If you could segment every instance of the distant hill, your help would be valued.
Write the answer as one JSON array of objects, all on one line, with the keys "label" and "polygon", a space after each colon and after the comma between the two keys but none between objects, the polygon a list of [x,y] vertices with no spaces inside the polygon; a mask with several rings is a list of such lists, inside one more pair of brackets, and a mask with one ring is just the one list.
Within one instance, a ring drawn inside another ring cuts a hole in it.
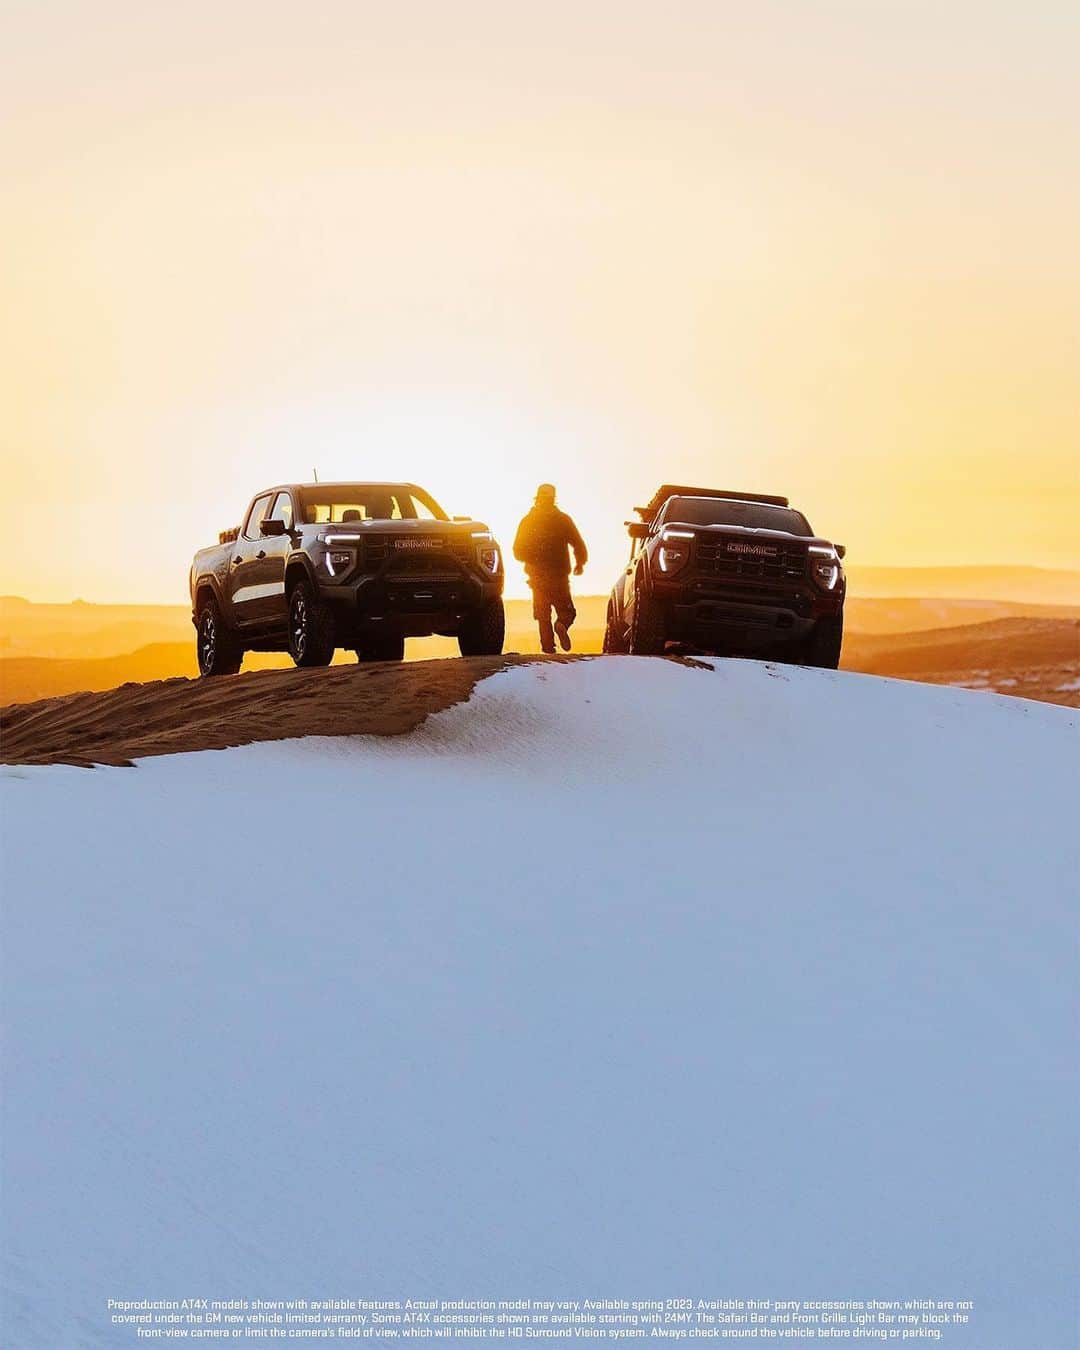
[{"label": "distant hill", "polygon": [[952,628],[899,634],[876,635],[852,634],[845,642],[843,665],[867,673],[987,690],[1072,706],[1080,706],[1080,624],[1077,620],[1012,618]]},{"label": "distant hill", "polygon": [[889,597],[867,598],[849,591],[845,609],[845,626],[848,634],[898,634],[955,627],[1006,619],[1080,619],[1080,604],[1047,605],[983,599],[918,597]]},{"label": "distant hill", "polygon": [[850,594],[865,598],[890,597],[916,597],[995,600],[1029,604],[1080,605],[1080,571],[1043,569],[1034,567],[1004,566],[910,567],[872,567],[853,563],[847,566]]},{"label": "distant hill", "polygon": [[[942,683],[968,683],[1060,702],[1080,703],[1080,694],[1073,688],[1080,656],[1080,605],[1052,605],[958,597],[869,598],[853,593],[848,599],[844,668]],[[14,703],[84,691],[103,691],[126,683],[196,676],[191,618],[184,606],[39,605],[8,596],[0,600],[0,620],[5,644],[0,649],[0,703]],[[573,631],[575,651],[592,654],[601,648],[606,598],[589,596],[576,599],[580,618]],[[537,653],[538,639],[528,600],[507,601],[507,652]],[[410,639],[408,660],[457,656],[457,643],[450,638]],[[243,666],[248,670],[292,667],[286,654],[249,654]],[[343,651],[336,662],[352,662],[353,656]]]},{"label": "distant hill", "polygon": [[[148,646],[163,644],[193,644],[193,632],[186,605],[150,606],[33,603],[19,597],[0,597],[0,657],[81,660],[123,656]],[[869,594],[859,572],[851,583],[847,608],[848,632],[883,633],[913,631],[1007,618],[1080,618],[1080,597],[1048,605],[1033,600],[977,597],[962,590],[951,596],[913,589],[882,595]],[[599,647],[605,620],[606,596],[576,596],[578,615],[575,638],[583,651]],[[514,650],[529,651],[538,649],[529,600],[507,600],[508,638]],[[411,655],[449,655],[455,645],[433,639],[409,644]],[[919,569],[869,569],[896,578],[897,587]],[[1014,574],[1025,569],[951,569],[955,572],[1007,571]],[[1066,577],[1073,574],[1047,574]]]}]

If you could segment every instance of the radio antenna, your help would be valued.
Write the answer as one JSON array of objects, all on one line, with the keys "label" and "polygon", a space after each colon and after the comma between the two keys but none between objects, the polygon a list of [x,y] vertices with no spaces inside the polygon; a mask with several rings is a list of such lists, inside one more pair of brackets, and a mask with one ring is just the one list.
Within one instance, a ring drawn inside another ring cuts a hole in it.
[{"label": "radio antenna", "polygon": [[318,476],[317,469],[313,466],[314,481],[317,485],[319,481]]}]

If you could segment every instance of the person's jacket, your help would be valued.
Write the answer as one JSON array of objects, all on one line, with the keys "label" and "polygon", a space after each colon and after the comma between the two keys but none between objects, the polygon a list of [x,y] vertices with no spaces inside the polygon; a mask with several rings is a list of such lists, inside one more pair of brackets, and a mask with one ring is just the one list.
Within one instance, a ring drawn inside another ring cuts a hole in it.
[{"label": "person's jacket", "polygon": [[571,517],[554,506],[535,505],[520,522],[513,546],[514,557],[523,563],[529,576],[566,576],[571,572],[570,550],[573,550],[575,565],[583,567],[588,556],[585,544]]}]

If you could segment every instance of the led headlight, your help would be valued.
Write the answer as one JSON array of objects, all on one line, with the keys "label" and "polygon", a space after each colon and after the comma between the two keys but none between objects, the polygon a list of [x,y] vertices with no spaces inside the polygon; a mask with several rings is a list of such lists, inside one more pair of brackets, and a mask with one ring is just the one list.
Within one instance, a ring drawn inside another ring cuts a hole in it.
[{"label": "led headlight", "polygon": [[690,542],[694,537],[692,532],[665,528],[661,536],[661,541],[657,556],[660,570],[667,574],[673,573],[685,565],[690,556]]},{"label": "led headlight", "polygon": [[814,580],[823,590],[834,590],[840,580],[840,570],[839,559],[834,549],[815,547],[809,548],[811,574]]},{"label": "led headlight", "polygon": [[350,551],[338,550],[327,550],[324,560],[327,571],[331,577],[338,576],[349,568],[353,559],[353,555]]},{"label": "led headlight", "polygon": [[493,535],[490,530],[473,530],[471,537],[476,543],[478,563],[483,570],[494,576],[499,570],[501,563],[500,554]]}]

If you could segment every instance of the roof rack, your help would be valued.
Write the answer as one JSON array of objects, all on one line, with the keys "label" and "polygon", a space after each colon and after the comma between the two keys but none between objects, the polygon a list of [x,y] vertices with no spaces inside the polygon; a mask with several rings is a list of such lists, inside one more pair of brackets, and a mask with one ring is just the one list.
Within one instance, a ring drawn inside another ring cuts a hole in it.
[{"label": "roof rack", "polygon": [[789,506],[789,499],[784,496],[760,494],[682,485],[665,484],[659,487],[648,504],[634,508],[644,521],[651,522],[668,498],[675,496],[693,496],[748,501],[784,507]]}]

